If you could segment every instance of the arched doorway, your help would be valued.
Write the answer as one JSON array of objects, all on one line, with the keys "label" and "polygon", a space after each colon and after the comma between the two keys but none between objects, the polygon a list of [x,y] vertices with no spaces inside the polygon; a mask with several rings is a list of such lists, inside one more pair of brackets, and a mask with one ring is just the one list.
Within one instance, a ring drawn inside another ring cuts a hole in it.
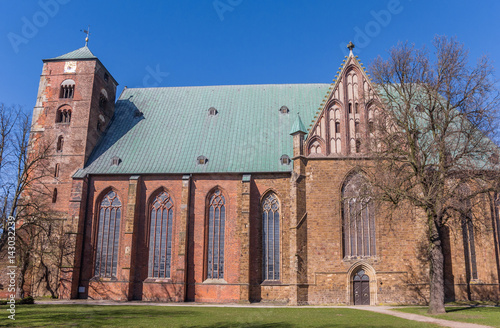
[{"label": "arched doorway", "polygon": [[352,286],[354,305],[370,305],[370,277],[366,274],[364,269],[359,269],[353,277],[352,280]]}]

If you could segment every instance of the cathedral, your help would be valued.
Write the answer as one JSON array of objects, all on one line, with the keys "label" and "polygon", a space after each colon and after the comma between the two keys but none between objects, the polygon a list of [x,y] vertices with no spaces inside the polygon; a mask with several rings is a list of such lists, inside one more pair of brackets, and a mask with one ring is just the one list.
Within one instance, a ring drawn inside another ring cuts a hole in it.
[{"label": "cathedral", "polygon": [[[371,186],[365,168],[370,160],[366,153],[366,139],[370,136],[377,105],[373,83],[350,45],[350,55],[346,56],[333,83],[139,88],[126,88],[116,96],[118,82],[87,46],[57,57],[43,60],[43,68],[32,123],[32,138],[51,140],[54,149],[50,161],[53,174],[44,181],[51,194],[51,208],[64,216],[64,234],[71,241],[62,264],[58,267],[59,297],[65,299],[95,299],[225,303],[268,302],[287,304],[343,304],[360,305],[425,303],[429,294],[427,261],[422,260],[422,243],[426,230],[413,217],[419,214],[411,208],[403,209],[389,221],[383,212],[383,206],[358,197],[361,186]],[[484,226],[451,232],[445,246],[445,287],[447,300],[499,299],[499,204],[492,202]]]}]

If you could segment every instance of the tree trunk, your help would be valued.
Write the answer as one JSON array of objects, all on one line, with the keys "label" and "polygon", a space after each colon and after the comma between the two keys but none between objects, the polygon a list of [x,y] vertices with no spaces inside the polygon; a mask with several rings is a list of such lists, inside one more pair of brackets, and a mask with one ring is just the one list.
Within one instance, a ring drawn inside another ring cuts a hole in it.
[{"label": "tree trunk", "polygon": [[430,252],[430,296],[428,314],[438,314],[445,313],[444,300],[444,258],[441,238],[441,234],[435,220],[431,219],[432,221],[430,229],[431,229]]}]

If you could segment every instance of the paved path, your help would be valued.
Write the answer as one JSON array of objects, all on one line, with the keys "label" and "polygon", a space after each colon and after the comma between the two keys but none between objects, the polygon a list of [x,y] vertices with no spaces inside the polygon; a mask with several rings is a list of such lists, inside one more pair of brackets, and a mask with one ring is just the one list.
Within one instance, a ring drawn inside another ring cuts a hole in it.
[{"label": "paved path", "polygon": [[218,304],[196,303],[192,302],[188,303],[162,303],[135,301],[126,302],[102,300],[53,300],[47,301],[37,300],[36,304],[48,305],[51,304],[67,304],[90,305],[111,305],[134,306],[169,306],[173,307],[180,306],[211,307],[235,307],[258,308],[345,308],[369,311],[390,315],[410,320],[435,324],[445,327],[458,328],[491,328],[493,327],[483,325],[460,322],[441,319],[397,311],[392,311],[396,307],[386,306],[296,306],[278,305],[262,303],[250,304]]},{"label": "paved path", "polygon": [[359,306],[355,307],[347,307],[350,308],[354,308],[360,310],[365,310],[391,315],[402,318],[410,320],[423,322],[437,324],[444,327],[461,328],[491,328],[491,326],[488,326],[476,324],[461,322],[447,320],[434,318],[421,315],[414,314],[397,311],[392,311],[393,307],[385,306]]}]

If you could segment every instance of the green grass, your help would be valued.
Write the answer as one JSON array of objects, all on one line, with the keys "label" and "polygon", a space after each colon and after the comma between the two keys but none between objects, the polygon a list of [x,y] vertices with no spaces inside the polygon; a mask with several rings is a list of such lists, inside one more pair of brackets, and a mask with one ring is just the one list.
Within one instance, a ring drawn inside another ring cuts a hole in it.
[{"label": "green grass", "polygon": [[403,312],[424,315],[441,319],[486,325],[496,327],[500,327],[500,307],[446,307],[447,314],[435,315],[427,315],[427,307],[410,307],[406,308],[396,309]]},{"label": "green grass", "polygon": [[288,328],[299,327],[438,327],[430,324],[411,321],[391,316],[362,310],[346,309],[282,308],[239,308],[217,307],[171,306],[129,306],[55,305],[25,305],[16,307],[16,321],[7,320],[6,306],[0,306],[1,319],[0,326],[5,325],[9,327],[193,327],[216,328],[236,327],[259,328],[284,327]]}]

